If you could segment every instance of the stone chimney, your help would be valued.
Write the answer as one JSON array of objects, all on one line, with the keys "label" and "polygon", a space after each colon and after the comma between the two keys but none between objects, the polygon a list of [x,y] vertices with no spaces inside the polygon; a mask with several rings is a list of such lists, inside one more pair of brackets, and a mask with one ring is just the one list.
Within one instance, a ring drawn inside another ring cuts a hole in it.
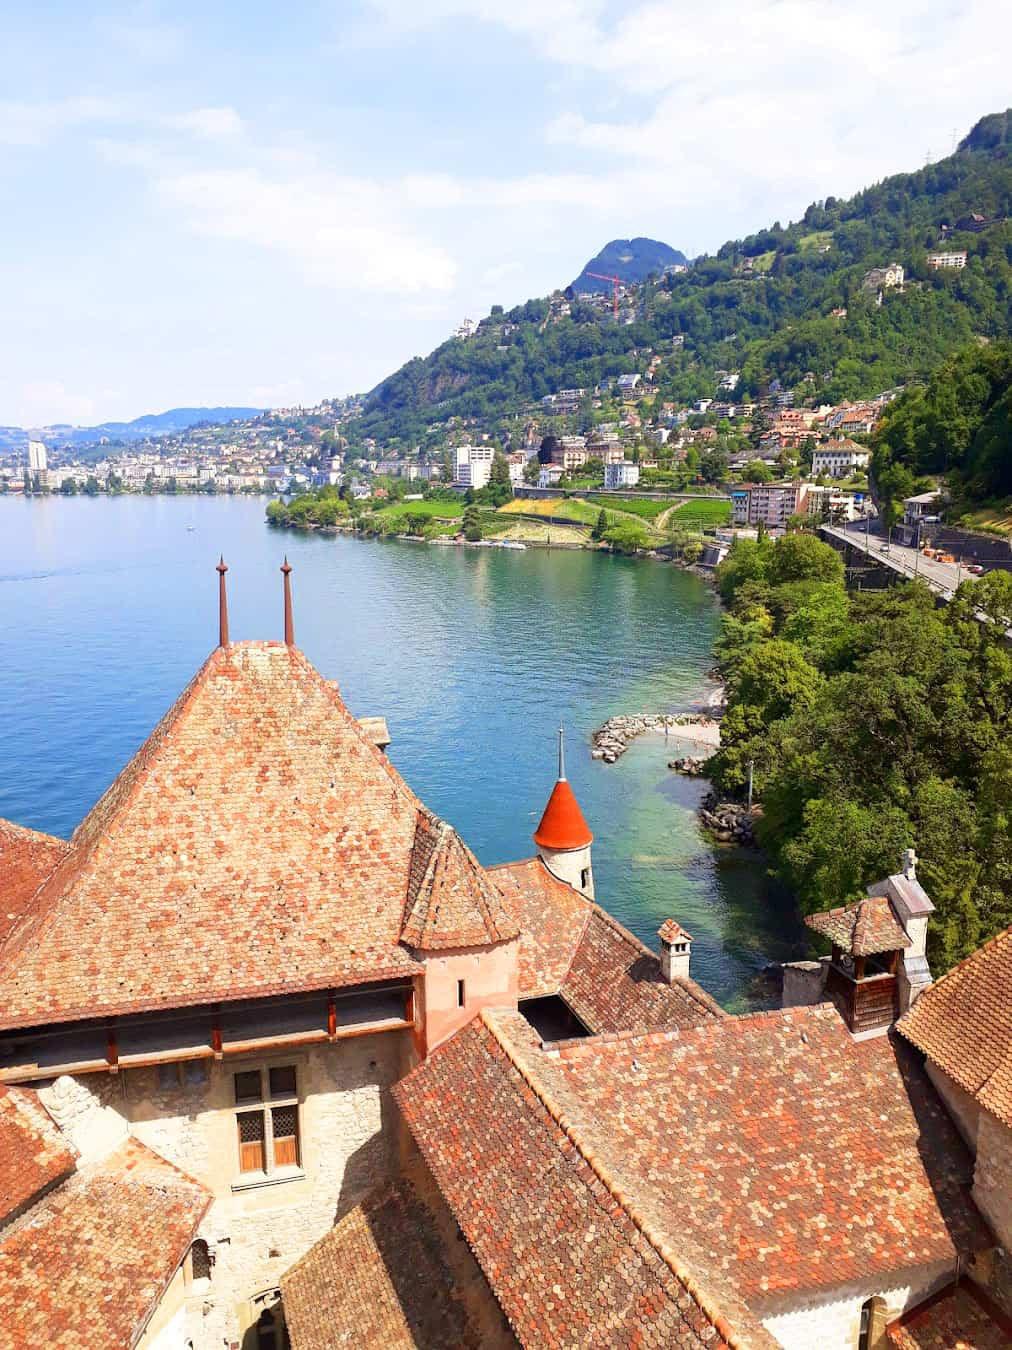
[{"label": "stone chimney", "polygon": [[660,942],[660,964],[663,977],[671,984],[680,979],[689,979],[689,974],[692,938],[676,921],[668,918],[658,931]]},{"label": "stone chimney", "polygon": [[929,917],[936,909],[916,877],[917,854],[912,847],[902,850],[899,872],[868,889],[868,894],[886,894],[897,919],[912,943],[904,952],[898,973],[898,1014],[902,1015],[916,1000],[920,993],[932,983],[932,975],[926,959],[926,943]]}]

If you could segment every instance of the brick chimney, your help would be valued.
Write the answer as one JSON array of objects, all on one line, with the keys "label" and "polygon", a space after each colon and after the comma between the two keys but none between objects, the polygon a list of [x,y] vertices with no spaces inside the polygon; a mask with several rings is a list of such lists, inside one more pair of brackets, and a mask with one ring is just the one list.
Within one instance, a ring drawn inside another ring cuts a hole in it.
[{"label": "brick chimney", "polygon": [[689,978],[689,973],[692,937],[674,919],[667,919],[658,931],[660,942],[660,963],[662,975],[670,984],[677,980]]}]

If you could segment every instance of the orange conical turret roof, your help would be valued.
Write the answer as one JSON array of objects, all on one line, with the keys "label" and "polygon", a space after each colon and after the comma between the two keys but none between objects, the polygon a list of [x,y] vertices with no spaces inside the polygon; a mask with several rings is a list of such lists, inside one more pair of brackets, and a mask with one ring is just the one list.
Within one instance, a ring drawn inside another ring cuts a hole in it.
[{"label": "orange conical turret roof", "polygon": [[559,733],[559,775],[534,836],[535,843],[540,847],[552,850],[568,850],[586,847],[592,842],[593,836],[584,818],[575,796],[566,778],[564,755],[564,733],[560,726]]}]

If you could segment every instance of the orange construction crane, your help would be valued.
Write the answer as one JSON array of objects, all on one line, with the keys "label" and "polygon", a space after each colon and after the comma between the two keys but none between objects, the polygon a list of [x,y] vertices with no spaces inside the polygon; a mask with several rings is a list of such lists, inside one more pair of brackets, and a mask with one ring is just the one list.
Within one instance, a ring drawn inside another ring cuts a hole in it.
[{"label": "orange construction crane", "polygon": [[619,298],[619,288],[621,284],[621,279],[617,276],[606,276],[588,271],[584,274],[593,278],[607,281],[612,283],[613,287],[613,311],[616,318],[618,314]]}]

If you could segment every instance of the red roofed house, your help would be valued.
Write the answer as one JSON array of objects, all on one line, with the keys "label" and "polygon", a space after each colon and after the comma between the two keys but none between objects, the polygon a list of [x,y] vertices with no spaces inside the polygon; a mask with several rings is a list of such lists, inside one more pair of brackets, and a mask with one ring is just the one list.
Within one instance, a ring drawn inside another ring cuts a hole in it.
[{"label": "red roofed house", "polygon": [[931,904],[909,874],[873,886],[869,900],[819,919],[834,956],[787,973],[787,999],[817,1005],[731,1018],[689,977],[691,938],[673,919],[661,925],[659,957],[595,904],[590,831],[567,779],[560,734],[559,772],[527,860],[484,869],[453,829],[420,802],[377,745],[389,739],[372,719],[360,723],[294,644],[286,570],[286,643],[229,643],[221,563],[221,642],[67,844],[10,827],[0,841],[0,1085],[15,1085],[11,1162],[0,1159],[0,1193],[14,1220],[0,1235],[0,1350],[36,1344],[182,1350],[329,1350],[338,1347],[686,1346],[722,1350],[881,1350],[887,1322],[902,1317],[906,1346],[930,1310],[913,1308],[948,1288],[943,1315],[994,1322],[987,1305],[952,1282],[962,1272],[1000,1302],[1006,1287],[997,1242],[1009,1223],[1008,971],[990,947],[931,988],[922,941]]}]

